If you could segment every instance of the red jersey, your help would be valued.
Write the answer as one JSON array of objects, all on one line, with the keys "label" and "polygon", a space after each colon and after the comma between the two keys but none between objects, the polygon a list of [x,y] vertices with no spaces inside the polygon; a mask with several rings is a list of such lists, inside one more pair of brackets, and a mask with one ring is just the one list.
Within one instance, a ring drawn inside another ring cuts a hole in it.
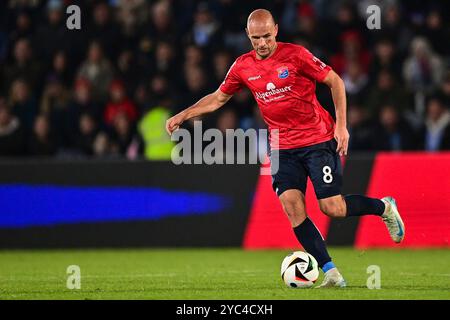
[{"label": "red jersey", "polygon": [[[327,141],[333,138],[335,125],[332,117],[319,103],[315,95],[316,81],[322,82],[331,68],[312,55],[307,49],[299,45],[278,42],[276,50],[269,58],[258,60],[254,50],[238,57],[230,69],[219,89],[225,94],[232,95],[246,85],[250,89],[257,102],[265,121],[269,128],[271,149],[290,149],[303,147]],[[277,146],[275,137],[272,133],[274,129],[279,129],[279,145]]]}]

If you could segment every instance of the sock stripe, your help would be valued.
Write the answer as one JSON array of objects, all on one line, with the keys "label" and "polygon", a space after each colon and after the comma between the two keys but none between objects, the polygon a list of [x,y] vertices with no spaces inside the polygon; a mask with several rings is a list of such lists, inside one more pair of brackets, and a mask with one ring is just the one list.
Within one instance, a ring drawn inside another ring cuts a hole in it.
[{"label": "sock stripe", "polygon": [[310,220],[312,224],[315,228],[319,234],[323,241],[325,241],[325,239],[321,233],[319,229],[318,227],[317,229],[317,227],[311,219]]}]

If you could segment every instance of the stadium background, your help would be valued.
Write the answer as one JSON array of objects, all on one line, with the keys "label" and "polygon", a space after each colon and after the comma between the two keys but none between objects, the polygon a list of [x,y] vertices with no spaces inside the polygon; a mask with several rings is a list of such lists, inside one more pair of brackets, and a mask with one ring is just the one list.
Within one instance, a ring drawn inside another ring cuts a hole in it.
[{"label": "stadium background", "polygon": [[[9,1],[0,4],[0,248],[196,246],[242,246],[246,248],[294,248],[298,246],[270,186],[270,177],[260,176],[258,165],[214,166],[201,165],[175,166],[169,162],[172,143],[163,128],[166,118],[218,87],[235,57],[250,49],[244,30],[246,16],[253,8],[264,7],[272,11],[280,27],[279,40],[303,44],[340,74],[346,83],[349,105],[350,154],[344,161],[345,193],[364,193],[377,197],[389,194],[397,198],[408,229],[403,247],[449,247],[450,221],[450,144],[450,47],[449,4],[445,1],[206,1]],[[382,222],[373,217],[332,221],[319,213],[310,184],[307,196],[309,212],[330,245],[354,245],[359,248],[392,246]],[[203,119],[204,128],[263,128],[250,92],[243,90],[218,112]],[[381,30],[367,30],[365,7],[376,3],[382,10]],[[67,30],[65,9],[70,3],[81,6],[81,30]],[[318,99],[333,114],[331,97],[328,88],[318,84]]]}]

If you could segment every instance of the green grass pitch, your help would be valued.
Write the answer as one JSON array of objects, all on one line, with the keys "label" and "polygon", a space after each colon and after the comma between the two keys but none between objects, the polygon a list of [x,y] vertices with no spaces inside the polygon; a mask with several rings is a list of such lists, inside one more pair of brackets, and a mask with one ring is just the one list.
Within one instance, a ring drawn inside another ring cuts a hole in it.
[{"label": "green grass pitch", "polygon": [[[330,253],[346,279],[348,287],[344,289],[291,289],[285,286],[280,277],[280,263],[289,250],[248,251],[239,249],[147,249],[91,250],[0,251],[0,299],[196,299],[398,299],[450,299],[450,249],[422,250],[375,250],[359,251],[348,248],[330,248]],[[69,265],[79,265],[81,272],[81,290],[71,290],[66,287],[67,276],[66,271]],[[371,275],[366,272],[369,265],[378,265],[381,269],[381,289],[369,290],[366,286],[367,278]]]}]

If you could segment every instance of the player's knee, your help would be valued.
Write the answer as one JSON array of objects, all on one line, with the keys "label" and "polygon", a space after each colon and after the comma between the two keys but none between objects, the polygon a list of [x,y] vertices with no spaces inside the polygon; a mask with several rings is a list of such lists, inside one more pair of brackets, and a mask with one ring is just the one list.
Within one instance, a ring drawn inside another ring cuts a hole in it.
[{"label": "player's knee", "polygon": [[346,213],[345,211],[346,211],[345,205],[335,202],[332,202],[328,203],[320,203],[320,208],[323,213],[332,218],[341,218],[345,217]]},{"label": "player's knee", "polygon": [[287,195],[285,196],[282,195],[280,198],[281,203],[284,211],[288,217],[292,224],[298,225],[299,224],[306,218],[306,213],[302,204],[301,200],[297,197]]}]

